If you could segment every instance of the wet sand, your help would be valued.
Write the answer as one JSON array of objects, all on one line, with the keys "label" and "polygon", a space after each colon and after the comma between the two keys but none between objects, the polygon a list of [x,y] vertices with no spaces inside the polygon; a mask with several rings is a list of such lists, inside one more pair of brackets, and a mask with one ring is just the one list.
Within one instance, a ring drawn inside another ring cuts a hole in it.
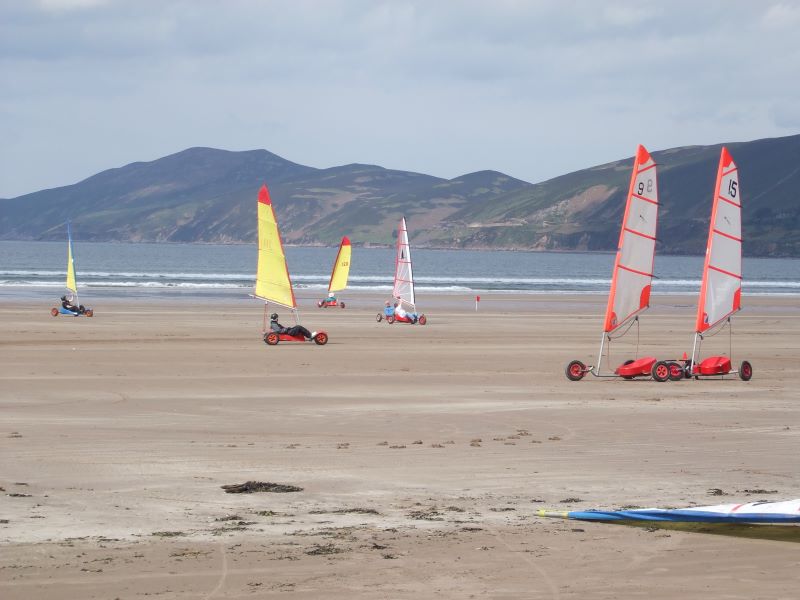
[{"label": "wet sand", "polygon": [[[535,510],[693,505],[799,497],[800,483],[796,454],[800,433],[798,400],[800,312],[797,299],[749,298],[734,324],[734,358],[753,362],[755,378],[658,383],[594,378],[568,383],[562,371],[572,357],[591,363],[599,342],[604,298],[593,296],[483,296],[478,319],[471,296],[426,297],[427,327],[375,322],[380,297],[349,296],[347,310],[306,308],[304,324],[330,333],[329,345],[285,344],[269,348],[260,340],[261,308],[254,301],[227,299],[215,304],[150,299],[131,307],[121,300],[94,302],[95,318],[50,318],[47,304],[0,303],[0,598],[21,598],[335,598],[795,598],[800,546],[793,542],[676,531],[535,518]],[[640,325],[639,353],[673,358],[690,349],[694,308],[692,297],[658,297]],[[299,492],[227,494],[220,486],[254,480],[299,486]],[[612,345],[613,366],[636,353],[634,330]],[[727,352],[729,340],[726,332],[705,342],[708,353]]]}]

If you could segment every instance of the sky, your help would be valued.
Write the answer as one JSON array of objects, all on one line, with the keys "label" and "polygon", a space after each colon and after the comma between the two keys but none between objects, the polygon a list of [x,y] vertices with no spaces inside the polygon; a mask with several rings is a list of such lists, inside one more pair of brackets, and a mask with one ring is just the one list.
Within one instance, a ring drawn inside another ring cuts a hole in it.
[{"label": "sky", "polygon": [[292,161],[320,168],[358,162],[449,177],[492,168],[532,183],[632,155],[640,142],[652,151],[679,146],[740,141],[800,133],[800,0],[705,0],[701,1],[455,0],[275,0],[0,0],[0,198],[75,183],[103,170],[138,161],[150,161],[197,145],[233,150],[266,149]]}]

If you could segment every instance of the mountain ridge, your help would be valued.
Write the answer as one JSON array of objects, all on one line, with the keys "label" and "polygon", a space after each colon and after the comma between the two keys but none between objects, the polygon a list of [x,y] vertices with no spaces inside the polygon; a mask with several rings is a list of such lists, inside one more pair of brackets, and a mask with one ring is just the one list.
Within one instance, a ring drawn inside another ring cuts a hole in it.
[{"label": "mountain ridge", "polygon": [[[615,251],[633,157],[629,157],[575,171],[535,184],[492,170],[479,170],[449,179],[360,162],[319,169],[291,161],[264,149],[231,151],[195,146],[152,161],[139,161],[103,171],[73,184],[0,200],[0,239],[46,240],[63,238],[63,223],[70,218],[79,239],[105,241],[248,243],[256,240],[255,205],[258,188],[265,182],[269,185],[285,242],[297,245],[334,245],[345,234],[357,245],[392,245],[399,216],[407,216],[413,243],[418,247],[585,251]],[[800,155],[800,135],[725,144],[738,164],[744,197],[744,254],[754,256],[800,256]],[[685,146],[650,152],[659,165],[660,213],[658,251],[677,254],[704,253],[714,179],[721,144]]]}]

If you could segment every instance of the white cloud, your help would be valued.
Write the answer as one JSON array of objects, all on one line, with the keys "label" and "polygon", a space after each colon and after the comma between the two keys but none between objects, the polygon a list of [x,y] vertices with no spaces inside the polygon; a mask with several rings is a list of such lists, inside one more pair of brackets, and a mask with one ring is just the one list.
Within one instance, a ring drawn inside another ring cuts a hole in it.
[{"label": "white cloud", "polygon": [[84,10],[108,4],[109,0],[37,0],[37,4],[43,11],[48,12],[57,13],[78,10]]},{"label": "white cloud", "polygon": [[578,0],[524,2],[442,1],[225,1],[111,2],[96,6],[66,1],[50,5],[76,9],[42,15],[39,5],[0,4],[0,60],[5,76],[0,82],[0,197],[74,182],[100,170],[139,160],[149,160],[194,145],[239,149],[264,148],[314,167],[362,161],[449,177],[489,167],[531,182],[630,155],[640,141],[653,150],[672,146],[742,140],[798,133],[791,109],[800,93],[800,53],[793,31],[765,27],[787,3],[764,5],[743,0],[692,2],[688,0],[598,3]]},{"label": "white cloud", "polygon": [[762,16],[761,21],[765,28],[774,30],[787,29],[797,29],[800,25],[800,5],[781,2],[770,6]]}]

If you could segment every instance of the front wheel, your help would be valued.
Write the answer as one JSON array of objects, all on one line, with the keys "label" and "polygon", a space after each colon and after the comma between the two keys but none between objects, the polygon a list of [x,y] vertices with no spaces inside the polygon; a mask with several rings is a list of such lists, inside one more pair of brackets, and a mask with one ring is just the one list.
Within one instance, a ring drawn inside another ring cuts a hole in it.
[{"label": "front wheel", "polygon": [[315,343],[322,346],[323,345],[327,344],[328,340],[328,336],[325,332],[320,332],[313,338]]},{"label": "front wheel", "polygon": [[324,305],[324,301],[318,301],[317,304],[318,308],[322,308]]},{"label": "front wheel", "polygon": [[380,323],[381,322],[383,318],[383,314],[382,313],[378,313],[376,317],[376,321]]},{"label": "front wheel", "polygon": [[57,317],[59,314],[59,312],[57,308],[52,308],[50,312],[50,313],[53,317]]},{"label": "front wheel", "polygon": [[273,346],[279,344],[279,335],[274,332],[268,332],[264,337],[264,342],[268,345]]},{"label": "front wheel", "polygon": [[672,361],[668,363],[669,373],[669,381],[679,381],[684,378],[684,374],[683,367],[677,362]]},{"label": "front wheel", "polygon": [[651,372],[652,377],[655,381],[660,382],[664,382],[668,380],[670,376],[670,369],[666,361],[657,361],[653,366]]},{"label": "front wheel", "polygon": [[751,363],[748,361],[743,361],[740,366],[738,373],[741,380],[745,381],[749,381],[752,377],[753,372]]},{"label": "front wheel", "polygon": [[571,381],[578,381],[582,379],[585,375],[587,371],[585,364],[578,360],[572,360],[567,366],[565,370],[565,374],[567,378]]},{"label": "front wheel", "polygon": [[343,310],[345,308],[345,304],[346,303],[342,302],[341,301],[340,306]]},{"label": "front wheel", "polygon": [[423,314],[424,315],[420,315],[418,319],[418,323],[421,325],[426,325],[427,321],[427,317]]}]

